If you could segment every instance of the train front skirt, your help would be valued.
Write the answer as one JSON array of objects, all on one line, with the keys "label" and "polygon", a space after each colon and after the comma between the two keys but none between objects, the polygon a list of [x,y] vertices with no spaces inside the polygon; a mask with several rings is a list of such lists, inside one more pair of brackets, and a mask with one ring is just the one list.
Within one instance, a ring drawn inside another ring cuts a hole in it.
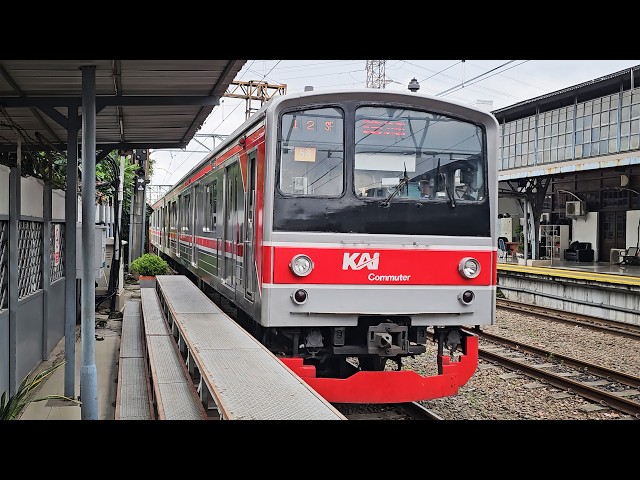
[{"label": "train front skirt", "polygon": [[459,361],[453,363],[449,355],[438,355],[439,374],[430,376],[422,376],[411,370],[391,371],[360,371],[345,379],[316,377],[316,370],[314,365],[303,365],[303,358],[280,358],[280,360],[326,400],[333,403],[401,403],[432,399],[455,395],[460,387],[464,385],[475,372],[478,362],[478,336],[469,333],[463,337],[462,350]]}]

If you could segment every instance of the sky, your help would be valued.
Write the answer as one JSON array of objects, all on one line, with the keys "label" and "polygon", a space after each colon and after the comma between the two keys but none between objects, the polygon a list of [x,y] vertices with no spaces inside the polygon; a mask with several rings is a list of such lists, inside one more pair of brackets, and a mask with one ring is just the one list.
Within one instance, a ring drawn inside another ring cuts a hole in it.
[{"label": "sky", "polygon": [[[409,82],[415,78],[420,84],[419,93],[445,98],[491,110],[495,110],[639,65],[639,60],[385,60],[386,90],[407,90]],[[241,81],[260,81],[272,85],[284,86],[285,93],[300,93],[309,85],[316,91],[338,88],[365,88],[367,79],[366,60],[248,60],[235,79]],[[154,172],[149,184],[159,186],[175,184],[222,141],[218,136],[229,135],[246,120],[247,101],[243,99],[223,97],[186,148],[169,150],[150,150],[150,157],[155,160]],[[260,107],[260,102],[252,101],[250,107],[252,111]],[[276,95],[276,88],[269,88],[268,93]]]}]

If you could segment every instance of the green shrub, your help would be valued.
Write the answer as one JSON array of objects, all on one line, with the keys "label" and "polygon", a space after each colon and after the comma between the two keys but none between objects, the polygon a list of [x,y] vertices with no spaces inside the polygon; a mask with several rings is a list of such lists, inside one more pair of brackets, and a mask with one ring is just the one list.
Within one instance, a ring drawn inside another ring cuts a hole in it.
[{"label": "green shrub", "polygon": [[131,272],[144,276],[151,276],[162,275],[166,273],[168,266],[166,261],[154,254],[147,253],[134,260],[131,264]]}]

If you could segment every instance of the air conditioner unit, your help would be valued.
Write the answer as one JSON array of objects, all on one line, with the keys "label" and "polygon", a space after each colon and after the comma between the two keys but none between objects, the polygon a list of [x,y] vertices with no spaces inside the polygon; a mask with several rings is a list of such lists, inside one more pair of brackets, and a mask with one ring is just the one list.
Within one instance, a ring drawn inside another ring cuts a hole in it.
[{"label": "air conditioner unit", "polygon": [[616,249],[612,248],[610,251],[610,263],[614,264],[618,264],[622,262],[624,260],[624,256],[626,252],[626,249]]},{"label": "air conditioner unit", "polygon": [[566,201],[566,216],[581,216],[586,214],[582,201]]}]

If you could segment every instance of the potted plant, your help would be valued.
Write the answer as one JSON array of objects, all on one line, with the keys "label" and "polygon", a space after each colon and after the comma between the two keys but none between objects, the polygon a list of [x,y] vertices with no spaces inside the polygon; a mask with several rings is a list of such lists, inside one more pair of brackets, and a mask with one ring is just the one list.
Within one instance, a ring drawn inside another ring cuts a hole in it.
[{"label": "potted plant", "polygon": [[155,276],[166,274],[168,267],[167,262],[162,259],[157,255],[149,253],[146,253],[131,263],[131,271],[139,282],[141,288],[151,288],[155,287]]}]

